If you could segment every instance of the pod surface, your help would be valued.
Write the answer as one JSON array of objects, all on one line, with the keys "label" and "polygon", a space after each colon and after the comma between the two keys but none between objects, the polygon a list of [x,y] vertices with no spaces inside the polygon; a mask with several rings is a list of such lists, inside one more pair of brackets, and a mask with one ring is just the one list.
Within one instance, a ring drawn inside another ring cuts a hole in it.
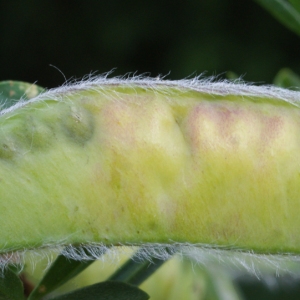
[{"label": "pod surface", "polygon": [[107,245],[181,242],[230,247],[266,253],[300,252],[300,109],[293,103],[265,95],[253,95],[230,92],[220,94],[162,85],[158,89],[136,84],[127,85],[122,83],[75,90],[70,87],[65,90],[47,93],[24,104],[3,111],[0,120],[0,251],[4,253],[13,250],[30,249],[47,245],[103,243]]}]

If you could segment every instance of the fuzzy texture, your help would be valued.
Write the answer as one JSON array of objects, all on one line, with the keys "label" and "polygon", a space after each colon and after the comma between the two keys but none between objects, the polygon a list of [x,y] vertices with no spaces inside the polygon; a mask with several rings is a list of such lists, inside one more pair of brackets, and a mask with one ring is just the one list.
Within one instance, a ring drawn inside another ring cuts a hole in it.
[{"label": "fuzzy texture", "polygon": [[[4,119],[6,114],[18,114],[18,110],[32,103],[41,102],[51,99],[59,102],[66,101],[73,96],[79,93],[84,92],[94,91],[109,98],[113,95],[107,93],[106,87],[123,86],[132,89],[139,87],[152,91],[155,93],[172,97],[178,91],[193,91],[211,95],[218,95],[222,96],[231,95],[245,97],[262,98],[269,98],[278,102],[283,101],[287,102],[299,108],[300,93],[279,88],[272,86],[256,86],[246,83],[237,83],[226,81],[215,81],[215,78],[201,79],[201,77],[176,81],[165,80],[162,78],[150,78],[142,76],[129,76],[114,78],[108,78],[109,73],[103,76],[97,77],[90,76],[79,82],[70,82],[59,88],[50,90],[29,101],[21,100],[14,105],[1,111],[0,114]],[[269,262],[273,266],[275,270],[283,269],[282,262],[285,256],[277,256],[257,255],[252,252],[243,251],[243,253],[233,245],[229,245],[225,248],[218,245],[214,245],[183,243],[178,243],[174,242],[169,244],[150,243],[140,244],[136,245],[143,247],[137,258],[142,260],[146,259],[151,260],[152,257],[167,259],[175,253],[179,255],[186,256],[193,258],[196,263],[205,263],[213,258],[228,263],[228,259],[235,264],[245,267],[248,271],[258,274],[259,272],[254,261],[260,260]],[[41,247],[42,251],[24,249],[15,252],[13,248],[4,250],[13,252],[0,256],[0,267],[4,267],[9,263],[11,263],[23,261],[25,255],[28,255],[28,250],[33,256],[40,255],[49,255],[50,251],[61,252],[69,258],[80,260],[91,259],[102,259],[104,251],[108,250],[109,256],[114,260],[116,255],[119,253],[112,248],[105,244],[90,243],[75,248],[71,245],[66,246],[63,240],[51,241]],[[223,251],[229,249],[233,251],[237,251],[238,255],[233,255]],[[299,260],[298,256],[288,255],[289,259],[295,261]],[[116,92],[114,97],[123,97]],[[83,249],[87,249],[90,255],[87,255]],[[124,244],[121,240],[119,244]],[[51,261],[51,255],[48,260]]]},{"label": "fuzzy texture", "polygon": [[241,82],[241,78],[235,81],[223,80],[218,80],[218,77],[203,78],[203,74],[191,79],[173,80],[165,80],[164,76],[153,78],[141,75],[135,75],[131,76],[131,74],[118,77],[109,78],[111,71],[101,76],[88,75],[79,81],[68,81],[60,87],[51,89],[28,101],[21,99],[14,105],[1,111],[0,115],[8,113],[26,105],[32,102],[38,102],[48,99],[52,99],[58,101],[64,101],[66,96],[70,96],[79,92],[94,90],[98,92],[101,87],[112,86],[125,85],[130,88],[139,87],[153,90],[158,93],[166,94],[166,87],[170,87],[181,91],[184,89],[214,95],[222,95],[220,96],[230,95],[256,97],[261,97],[282,100],[294,105],[300,108],[300,92],[281,88],[270,85],[257,86],[247,82]]},{"label": "fuzzy texture", "polygon": [[[82,261],[97,261],[117,267],[120,263],[121,258],[127,257],[132,259],[137,262],[150,261],[151,263],[154,258],[162,260],[171,260],[174,256],[180,260],[190,259],[191,267],[195,265],[205,269],[215,265],[225,267],[231,273],[233,277],[241,273],[246,272],[253,275],[259,279],[267,275],[279,277],[288,274],[298,278],[300,274],[299,275],[300,256],[289,254],[282,255],[262,254],[257,254],[251,251],[246,252],[231,248],[227,248],[215,247],[211,245],[181,243],[167,244],[152,243],[148,244],[111,246],[93,243],[93,244],[77,246],[69,245],[54,246],[31,250],[25,250],[7,254],[0,256],[0,276],[5,268],[9,265],[13,265],[21,271],[22,271],[26,262],[28,272],[34,272],[36,265],[42,263],[46,272],[59,253],[70,259]],[[45,257],[48,263],[45,265]]]}]

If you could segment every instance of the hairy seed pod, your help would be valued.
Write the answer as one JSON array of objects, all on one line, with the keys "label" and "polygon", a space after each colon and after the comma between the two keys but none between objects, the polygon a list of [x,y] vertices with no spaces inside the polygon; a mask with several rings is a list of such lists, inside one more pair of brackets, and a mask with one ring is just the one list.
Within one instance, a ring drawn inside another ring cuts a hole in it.
[{"label": "hairy seed pod", "polygon": [[267,86],[262,87],[205,80],[166,81],[146,78],[118,79],[96,78],[46,92],[26,102],[20,102],[1,112],[0,165],[0,252],[68,244],[92,244],[101,243],[107,245],[161,243],[184,243],[228,247],[256,251],[260,253],[300,253],[300,247],[300,141],[300,93]]}]

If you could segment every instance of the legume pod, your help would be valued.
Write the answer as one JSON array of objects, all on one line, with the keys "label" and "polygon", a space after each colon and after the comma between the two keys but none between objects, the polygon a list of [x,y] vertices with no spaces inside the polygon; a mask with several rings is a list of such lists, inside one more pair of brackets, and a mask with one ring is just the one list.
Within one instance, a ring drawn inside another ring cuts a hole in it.
[{"label": "legume pod", "polygon": [[157,79],[115,79],[97,78],[46,92],[28,101],[21,101],[0,113],[0,253],[63,244],[80,244],[101,243],[109,245],[157,243],[192,243],[231,247],[265,253],[300,252],[300,114],[299,104],[300,93],[272,87],[195,80],[169,81]]}]

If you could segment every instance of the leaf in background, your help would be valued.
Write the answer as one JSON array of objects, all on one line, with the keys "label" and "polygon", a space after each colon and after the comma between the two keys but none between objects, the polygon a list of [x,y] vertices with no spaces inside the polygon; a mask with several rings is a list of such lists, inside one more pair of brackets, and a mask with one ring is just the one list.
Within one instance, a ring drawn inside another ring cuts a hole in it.
[{"label": "leaf in background", "polygon": [[287,88],[300,91],[300,76],[299,76],[291,70],[286,68],[280,70],[275,77],[274,82],[272,82],[276,85],[280,87]]},{"label": "leaf in background", "polygon": [[289,1],[294,8],[300,13],[300,1],[298,0],[289,0]]},{"label": "leaf in background", "polygon": [[[212,265],[208,267],[204,267],[202,271],[206,281],[206,295],[205,299],[224,300],[222,299],[239,300],[243,300],[244,298],[241,293],[238,287],[234,283],[229,273],[225,268],[213,266]],[[223,296],[226,295],[226,297]]]},{"label": "leaf in background", "polygon": [[[44,296],[48,294],[79,274],[94,262],[94,260],[87,260],[83,261],[75,260],[67,258],[63,255],[59,255],[50,267],[46,274],[35,288],[28,299],[31,300],[41,299]],[[86,253],[87,255],[90,253]]]},{"label": "leaf in background", "polygon": [[121,281],[135,285],[139,285],[154,273],[165,261],[154,257],[151,258],[151,262],[147,260],[148,261],[138,262],[140,255],[140,251],[143,252],[143,249],[139,250],[113,274],[109,277],[108,281]]},{"label": "leaf in background", "polygon": [[16,275],[13,271],[8,268],[7,268],[3,270],[3,274],[1,274],[0,279],[0,300],[19,300],[24,299],[24,292],[22,283],[17,274]]},{"label": "leaf in background", "polygon": [[134,286],[121,282],[106,281],[101,283],[96,284],[80,289],[76,290],[73,292],[52,298],[49,300],[97,300],[101,299],[110,300],[146,300],[150,297],[143,291]]},{"label": "leaf in background", "polygon": [[249,274],[245,273],[238,276],[237,275],[234,281],[235,285],[237,285],[247,300],[256,300],[260,299],[267,300],[279,300],[283,299],[294,300],[298,300],[300,293],[300,279],[299,274],[288,273],[282,276],[276,276],[276,274],[263,274],[265,275],[258,279],[256,276]]},{"label": "leaf in background", "polygon": [[[300,35],[300,13],[288,2],[284,0],[254,0],[257,2],[261,5],[267,10],[277,19],[284,25],[288,28],[293,31],[297,34]],[[298,4],[297,7],[299,6]]]},{"label": "leaf in background", "polygon": [[18,100],[22,98],[26,100],[33,98],[45,90],[41,87],[37,86],[37,85],[24,82],[16,81],[3,81],[1,82],[0,83],[0,109],[8,108],[9,107],[15,104]]}]

